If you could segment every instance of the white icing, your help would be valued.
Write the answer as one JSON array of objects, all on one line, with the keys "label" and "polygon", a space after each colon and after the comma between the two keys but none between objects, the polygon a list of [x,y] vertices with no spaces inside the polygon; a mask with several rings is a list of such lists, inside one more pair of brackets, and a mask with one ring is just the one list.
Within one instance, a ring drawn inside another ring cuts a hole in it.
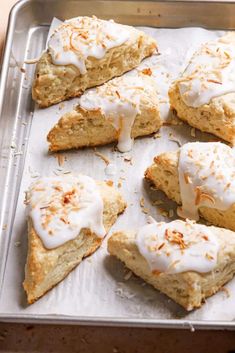
[{"label": "white icing", "polygon": [[219,244],[215,235],[206,226],[189,221],[185,222],[178,220],[168,223],[159,223],[155,222],[144,226],[138,231],[136,238],[136,243],[140,253],[145,258],[153,272],[160,273],[162,272],[171,274],[189,271],[193,271],[201,273],[205,273],[213,270],[217,263],[217,256],[219,248]]},{"label": "white icing", "polygon": [[182,203],[182,208],[178,214],[183,217],[198,220],[198,207],[205,206],[221,210],[227,210],[235,201],[235,154],[233,149],[222,143],[205,143],[198,142],[194,143],[188,143],[181,147],[180,151],[178,171],[179,173],[179,177],[180,191]]},{"label": "white icing", "polygon": [[77,237],[82,229],[88,228],[99,237],[104,237],[106,232],[103,223],[103,202],[98,188],[94,180],[87,176],[81,175],[75,176],[66,176],[42,178],[32,184],[27,195],[29,210],[29,214],[32,220],[36,232],[42,241],[45,247],[49,249],[55,248],[63,244],[68,241]]},{"label": "white icing", "polygon": [[59,65],[67,65],[71,64],[75,66],[79,69],[81,74],[86,74],[86,58],[91,57],[98,59],[102,59],[108,50],[123,44],[130,38],[130,30],[125,26],[118,24],[111,20],[109,21],[101,20],[94,17],[78,17],[66,21],[57,28],[51,36],[48,42],[48,49],[54,64]]},{"label": "white icing", "polygon": [[121,78],[114,79],[106,84],[94,89],[85,92],[79,100],[79,103],[81,107],[87,110],[100,110],[111,123],[118,132],[118,149],[122,152],[126,152],[131,150],[133,144],[133,140],[131,137],[131,130],[136,117],[140,112],[139,103],[140,105],[140,97],[148,88],[141,76],[126,76],[125,79]]},{"label": "white icing", "polygon": [[116,175],[117,171],[117,167],[116,164],[110,163],[106,166],[105,171],[106,175],[108,176],[112,176]]},{"label": "white icing", "polygon": [[222,37],[218,40],[209,42],[203,45],[193,56],[182,76],[178,81],[178,85],[181,97],[185,104],[192,107],[198,107],[204,104],[208,104],[211,100],[211,99],[228,93],[235,92],[235,37],[234,33],[231,33],[226,36]]}]

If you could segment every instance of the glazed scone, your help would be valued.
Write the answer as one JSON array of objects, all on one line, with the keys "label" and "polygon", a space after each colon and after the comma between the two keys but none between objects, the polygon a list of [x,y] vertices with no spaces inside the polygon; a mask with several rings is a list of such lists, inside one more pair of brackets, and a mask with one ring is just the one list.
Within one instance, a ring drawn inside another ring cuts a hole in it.
[{"label": "glazed scone", "polygon": [[79,100],[79,103],[73,111],[66,113],[52,129],[48,134],[49,150],[54,151],[64,150],[89,146],[94,146],[107,144],[113,142],[118,141],[118,149],[123,152],[130,151],[134,137],[148,135],[158,130],[162,123],[159,110],[159,105],[157,89],[154,79],[145,74],[137,74],[134,76],[125,75],[111,80],[103,85],[85,92]]},{"label": "glazed scone", "polygon": [[40,107],[47,107],[72,97],[80,96],[87,88],[97,86],[138,66],[143,59],[151,55],[156,51],[157,45],[155,40],[143,32],[136,29],[134,27],[118,24],[111,20],[109,21],[100,20],[95,17],[78,17],[66,21],[57,28],[51,36],[48,42],[48,47],[47,52],[43,53],[37,64],[32,91],[32,97],[38,103]]},{"label": "glazed scone", "polygon": [[29,208],[28,225],[28,250],[27,261],[25,269],[25,279],[23,285],[27,295],[27,299],[29,304],[33,303],[61,281],[81,262],[83,258],[93,253],[101,244],[104,237],[116,220],[119,214],[123,212],[126,206],[120,194],[111,186],[104,182],[95,182],[92,178],[82,175],[65,177],[43,178],[34,183],[27,194],[27,203]]},{"label": "glazed scone", "polygon": [[232,279],[235,273],[235,233],[229,230],[215,227],[209,227],[189,221],[184,222],[179,220],[168,223],[159,223],[155,222],[144,226],[136,232],[118,232],[113,234],[108,241],[108,250],[110,254],[115,256],[123,262],[131,270],[138,276],[142,278],[157,289],[164,293],[187,310],[192,310],[201,306],[206,298],[214,294],[223,287],[223,285]]},{"label": "glazed scone", "polygon": [[177,151],[164,153],[159,155],[154,158],[154,163],[145,171],[145,176],[156,188],[161,190],[171,199],[177,202],[182,207],[178,207],[178,215],[184,218],[189,218],[197,220],[201,216],[212,224],[233,230],[235,232],[235,157],[233,149],[226,145],[221,143],[204,143],[196,142],[186,144]]},{"label": "glazed scone", "polygon": [[179,118],[185,121],[192,126],[197,128],[205,132],[211,133],[229,142],[233,145],[235,142],[235,82],[234,74],[235,68],[235,33],[231,33],[215,41],[212,41],[203,45],[194,55],[191,59],[186,69],[180,78],[173,83],[169,91],[169,95],[171,108],[175,110]]}]

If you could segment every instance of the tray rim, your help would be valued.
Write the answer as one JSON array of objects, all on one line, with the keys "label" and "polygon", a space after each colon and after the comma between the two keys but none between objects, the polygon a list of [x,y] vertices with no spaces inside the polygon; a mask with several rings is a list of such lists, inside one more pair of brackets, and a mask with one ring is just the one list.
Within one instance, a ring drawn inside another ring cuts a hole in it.
[{"label": "tray rim", "polygon": [[[96,326],[123,327],[143,327],[154,328],[187,329],[193,332],[197,329],[217,329],[235,330],[235,321],[227,321],[213,320],[209,321],[203,320],[164,319],[131,318],[126,317],[124,318],[93,316],[84,316],[54,315],[14,314],[0,313],[0,322],[46,324],[73,325]],[[11,9],[9,14],[4,46],[0,60],[0,118],[1,118],[4,101],[4,87],[6,86],[9,63],[14,31],[14,26],[19,10],[26,5],[32,3],[34,0],[19,0]],[[200,4],[224,4],[235,5],[235,0],[228,0],[224,1],[218,0],[159,0],[128,0],[132,2],[169,3],[176,3],[191,4],[195,3]],[[89,1],[91,0],[76,0],[80,2]],[[111,1],[109,0],[101,0],[104,1]],[[127,1],[125,0],[117,0],[120,1]]]}]

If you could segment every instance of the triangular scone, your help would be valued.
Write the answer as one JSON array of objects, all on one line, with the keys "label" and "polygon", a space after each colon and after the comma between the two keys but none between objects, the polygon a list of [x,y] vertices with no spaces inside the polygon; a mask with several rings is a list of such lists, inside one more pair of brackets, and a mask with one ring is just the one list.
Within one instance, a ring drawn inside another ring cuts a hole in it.
[{"label": "triangular scone", "polygon": [[191,310],[200,307],[206,298],[216,293],[226,283],[232,279],[235,273],[235,233],[229,230],[215,227],[209,227],[194,223],[190,221],[185,222],[177,220],[169,223],[160,223],[154,222],[143,227],[137,232],[120,232],[114,233],[108,241],[108,251],[119,259],[124,262],[126,266],[139,276],[159,290],[167,295],[187,310]]},{"label": "triangular scone", "polygon": [[83,95],[79,100],[79,105],[72,111],[64,115],[48,134],[49,150],[54,151],[91,146],[102,145],[117,141],[119,150],[123,152],[130,150],[132,146],[132,142],[133,138],[150,134],[158,130],[162,123],[160,116],[157,89],[154,79],[144,74],[137,74],[133,76],[126,75],[112,80],[99,87],[86,92]]},{"label": "triangular scone", "polygon": [[197,128],[202,131],[211,133],[233,144],[235,143],[235,95],[234,91],[235,83],[234,73],[235,69],[235,33],[229,33],[229,34],[214,41],[204,44],[192,57],[189,64],[180,78],[174,82],[169,91],[169,95],[171,107],[176,111],[179,118],[187,122],[192,126]]},{"label": "triangular scone", "polygon": [[45,178],[41,179],[31,187],[27,198],[30,210],[28,220],[28,252],[27,261],[25,269],[25,280],[23,284],[25,290],[27,294],[28,303],[32,303],[38,299],[62,280],[81,262],[83,258],[91,254],[100,246],[104,236],[115,222],[119,214],[123,212],[126,206],[120,194],[111,186],[104,182],[94,182],[93,179],[83,176],[64,178],[60,177],[56,178]]},{"label": "triangular scone", "polygon": [[204,143],[197,142],[185,144],[178,151],[162,153],[154,158],[154,163],[145,171],[145,176],[156,188],[161,190],[171,199],[183,206],[178,208],[178,215],[184,218],[198,219],[198,214],[211,223],[215,225],[230,229],[235,231],[235,158],[234,151],[227,145],[220,143]]},{"label": "triangular scone", "polygon": [[156,41],[145,33],[134,28],[134,27],[118,24],[111,20],[109,21],[100,20],[95,17],[79,17],[66,21],[57,28],[48,41],[48,50],[42,55],[37,64],[32,92],[33,99],[38,103],[40,107],[46,107],[72,97],[80,96],[87,88],[99,85],[136,67],[144,58],[153,54],[157,47]]}]

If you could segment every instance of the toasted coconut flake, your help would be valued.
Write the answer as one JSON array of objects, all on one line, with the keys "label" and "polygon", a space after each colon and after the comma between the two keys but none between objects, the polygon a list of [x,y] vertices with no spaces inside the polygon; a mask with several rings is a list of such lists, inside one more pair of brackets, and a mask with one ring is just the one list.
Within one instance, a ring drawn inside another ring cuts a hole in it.
[{"label": "toasted coconut flake", "polygon": [[203,199],[207,201],[209,201],[214,204],[215,204],[215,199],[213,198],[214,197],[206,193],[201,193],[200,197],[200,201],[203,201]]},{"label": "toasted coconut flake", "polygon": [[63,166],[64,164],[65,159],[64,155],[60,154],[58,154],[56,155],[58,163],[59,166]]},{"label": "toasted coconut flake", "polygon": [[161,271],[155,269],[155,270],[152,271],[152,274],[158,276],[161,274]]},{"label": "toasted coconut flake", "polygon": [[174,133],[169,133],[168,138],[170,140],[177,143],[179,146],[180,148],[182,145],[181,141],[177,139],[177,137],[172,134]]},{"label": "toasted coconut flake", "polygon": [[158,209],[160,214],[162,215],[160,216],[167,217],[168,217],[168,213],[164,208],[160,207]]},{"label": "toasted coconut flake", "polygon": [[208,253],[206,253],[205,256],[208,260],[212,260],[215,258],[213,256]]},{"label": "toasted coconut flake", "polygon": [[184,179],[186,184],[191,184],[192,182],[191,178],[190,177],[187,173],[184,173]]},{"label": "toasted coconut flake", "polygon": [[6,230],[7,228],[7,224],[4,224],[2,228],[2,230]]},{"label": "toasted coconut flake", "polygon": [[218,84],[222,85],[222,82],[215,80],[211,79],[207,79],[207,82]]},{"label": "toasted coconut flake", "polygon": [[121,98],[119,92],[116,90],[115,92],[119,99]]},{"label": "toasted coconut flake", "polygon": [[34,58],[25,60],[24,63],[27,64],[34,64],[38,62],[40,58],[38,57],[39,58]]},{"label": "toasted coconut flake", "polygon": [[159,245],[157,250],[161,250],[165,245],[165,242],[163,242],[163,243]]},{"label": "toasted coconut flake", "polygon": [[149,214],[149,209],[147,208],[142,208],[142,212],[145,214]]},{"label": "toasted coconut flake", "polygon": [[100,158],[104,161],[106,165],[109,165],[110,163],[109,159],[104,155],[96,150],[95,148],[94,150],[94,154]]},{"label": "toasted coconut flake", "polygon": [[199,205],[201,198],[201,191],[200,187],[196,187],[195,191],[196,195],[195,200],[195,204],[196,206]]},{"label": "toasted coconut flake", "polygon": [[179,245],[180,249],[185,249],[186,247],[186,245],[183,239],[183,234],[175,230],[172,230],[168,228],[165,232],[165,238],[171,243]]},{"label": "toasted coconut flake", "polygon": [[151,76],[152,74],[152,70],[150,68],[146,68],[141,71],[144,75],[146,75]]},{"label": "toasted coconut flake", "polygon": [[112,180],[107,180],[106,183],[108,186],[113,186],[113,184],[114,184]]},{"label": "toasted coconut flake", "polygon": [[143,196],[140,200],[140,206],[143,207],[145,206],[145,202]]}]

